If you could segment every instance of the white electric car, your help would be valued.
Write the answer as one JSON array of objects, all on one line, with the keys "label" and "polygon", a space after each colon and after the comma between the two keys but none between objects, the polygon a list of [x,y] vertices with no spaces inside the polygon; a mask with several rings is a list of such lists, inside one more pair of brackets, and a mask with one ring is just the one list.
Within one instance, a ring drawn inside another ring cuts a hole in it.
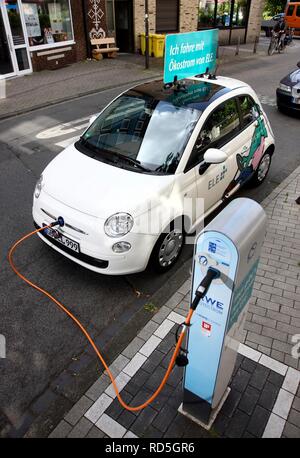
[{"label": "white electric car", "polygon": [[274,136],[268,120],[255,92],[246,83],[226,77],[213,77],[205,75],[184,80],[181,84],[164,86],[161,79],[140,85],[124,92],[110,103],[93,121],[77,142],[64,150],[46,167],[36,185],[33,203],[33,217],[36,228],[47,225],[61,216],[65,226],[46,230],[38,235],[49,245],[63,255],[84,267],[103,274],[127,274],[145,270],[150,260],[159,271],[168,270],[180,256],[186,234],[194,232],[205,217],[249,180],[256,185],[262,183],[268,172],[274,150]]}]

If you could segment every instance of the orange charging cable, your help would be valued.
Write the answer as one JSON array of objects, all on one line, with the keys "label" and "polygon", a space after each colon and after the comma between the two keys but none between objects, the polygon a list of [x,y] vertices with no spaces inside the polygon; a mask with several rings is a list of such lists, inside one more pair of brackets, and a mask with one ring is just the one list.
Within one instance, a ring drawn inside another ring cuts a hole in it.
[{"label": "orange charging cable", "polygon": [[129,411],[138,411],[143,409],[146,407],[157,398],[166,383],[175,364],[176,359],[181,347],[185,334],[186,330],[190,323],[194,310],[190,309],[184,323],[183,328],[178,339],[174,352],[166,372],[158,388],[149,399],[140,405],[133,407],[126,404],[121,397],[114,378],[108,366],[89,333],[78,319],[60,302],[56,299],[48,292],[31,281],[19,272],[14,263],[13,258],[14,250],[24,241],[37,233],[53,226],[51,224],[33,231],[19,239],[10,249],[8,255],[8,259],[11,266],[16,275],[29,285],[46,296],[71,318],[80,329],[90,343],[105,369],[111,381],[118,399],[123,408]]}]

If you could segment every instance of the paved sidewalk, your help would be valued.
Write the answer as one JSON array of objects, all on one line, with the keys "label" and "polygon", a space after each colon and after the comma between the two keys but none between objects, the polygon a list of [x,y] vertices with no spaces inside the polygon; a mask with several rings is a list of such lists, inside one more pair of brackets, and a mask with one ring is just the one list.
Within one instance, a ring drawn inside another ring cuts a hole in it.
[{"label": "paved sidewalk", "polygon": [[140,55],[138,59],[133,58],[129,55],[121,55],[116,59],[104,59],[100,61],[90,60],[83,61],[60,69],[52,70],[46,70],[21,77],[14,78],[6,80],[6,99],[0,99],[0,119],[19,114],[60,102],[68,100],[92,93],[99,92],[109,88],[121,86],[127,83],[133,83],[141,80],[152,79],[161,72],[155,68],[147,70],[144,69],[144,62]]},{"label": "paved sidewalk", "polygon": [[[104,59],[100,61],[88,60],[76,63],[64,68],[53,70],[46,70],[21,77],[14,78],[6,80],[6,99],[0,99],[0,120],[15,115],[63,101],[68,100],[92,93],[99,92],[112,87],[117,87],[127,83],[135,83],[142,80],[152,79],[162,74],[163,68],[163,59],[150,58],[150,68],[145,71],[145,57],[138,54],[119,54],[117,59]],[[218,71],[220,75],[220,68],[224,66],[250,59],[256,60],[265,58],[269,40],[262,36],[257,47],[257,53],[253,54],[253,44],[240,45],[239,50],[239,55],[236,55],[236,45],[219,47]],[[300,47],[300,42],[295,41],[294,47],[288,48],[288,52],[297,52]]]},{"label": "paved sidewalk", "polygon": [[[49,437],[110,437],[114,438],[147,437],[153,438],[244,437],[300,437],[300,364],[299,349],[295,346],[300,337],[300,207],[294,201],[300,194],[300,166],[276,188],[262,204],[268,216],[268,228],[244,334],[244,343],[240,345],[238,357],[231,384],[231,392],[209,433],[176,411],[182,400],[182,369],[176,366],[163,391],[151,405],[139,413],[126,412],[119,404],[107,374],[103,373],[58,424]],[[174,347],[176,326],[183,321],[189,306],[190,284],[188,279],[152,318],[110,366],[125,402],[135,405],[145,401],[158,386],[164,374]],[[292,346],[296,354],[292,358]]]}]

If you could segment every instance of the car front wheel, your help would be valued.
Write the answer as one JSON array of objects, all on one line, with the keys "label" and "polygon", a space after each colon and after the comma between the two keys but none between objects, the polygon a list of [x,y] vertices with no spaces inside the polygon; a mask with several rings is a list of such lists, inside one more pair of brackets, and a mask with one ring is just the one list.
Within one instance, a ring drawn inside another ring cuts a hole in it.
[{"label": "car front wheel", "polygon": [[263,183],[269,171],[271,163],[271,159],[272,157],[270,153],[269,152],[265,152],[259,163],[254,175],[253,176],[251,180],[251,185],[256,186],[258,186]]},{"label": "car front wheel", "polygon": [[156,243],[151,256],[151,263],[154,269],[158,272],[162,273],[168,270],[175,264],[179,257],[183,248],[184,242],[184,232],[182,224],[175,224],[175,222],[172,222],[168,230],[161,234]]}]

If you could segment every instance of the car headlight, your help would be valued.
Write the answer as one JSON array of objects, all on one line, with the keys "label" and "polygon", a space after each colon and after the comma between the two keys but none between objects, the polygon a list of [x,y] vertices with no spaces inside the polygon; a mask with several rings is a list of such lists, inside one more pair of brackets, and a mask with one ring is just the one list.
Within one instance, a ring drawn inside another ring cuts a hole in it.
[{"label": "car headlight", "polygon": [[43,185],[43,175],[41,175],[37,182],[35,187],[34,194],[35,198],[39,198],[39,196],[40,196]]},{"label": "car headlight", "polygon": [[280,89],[286,92],[291,92],[291,87],[285,84],[281,83],[280,82],[279,87]]},{"label": "car headlight", "polygon": [[111,237],[118,237],[123,236],[130,232],[133,226],[134,222],[132,216],[126,213],[118,213],[109,217],[106,221],[104,225],[104,229],[106,234]]}]

